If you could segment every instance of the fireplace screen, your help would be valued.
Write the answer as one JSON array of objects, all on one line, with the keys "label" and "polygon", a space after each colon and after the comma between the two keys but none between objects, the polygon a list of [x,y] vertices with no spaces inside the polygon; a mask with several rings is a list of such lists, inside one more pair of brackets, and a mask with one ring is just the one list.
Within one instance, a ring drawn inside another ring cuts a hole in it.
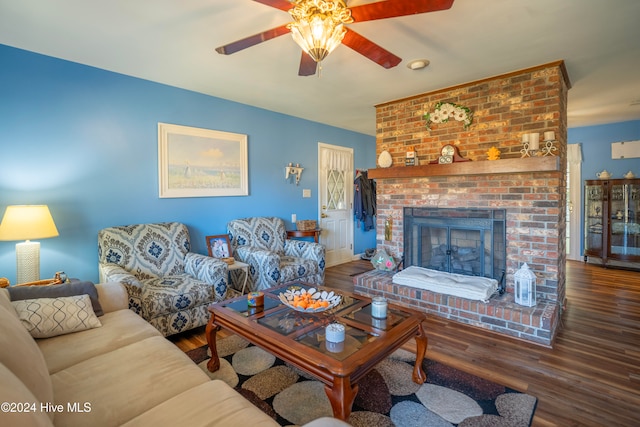
[{"label": "fireplace screen", "polygon": [[412,265],[459,274],[489,277],[497,280],[502,286],[504,273],[506,269],[506,210],[418,208],[404,208],[404,262],[405,268]]}]

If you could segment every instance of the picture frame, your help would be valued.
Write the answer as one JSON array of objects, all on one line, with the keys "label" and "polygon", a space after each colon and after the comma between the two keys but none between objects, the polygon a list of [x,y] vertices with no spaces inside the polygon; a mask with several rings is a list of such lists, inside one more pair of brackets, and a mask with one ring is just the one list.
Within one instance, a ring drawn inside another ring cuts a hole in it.
[{"label": "picture frame", "polygon": [[212,257],[221,259],[228,258],[232,257],[232,252],[230,242],[228,235],[224,234],[222,235],[213,235],[205,237],[209,256]]},{"label": "picture frame", "polygon": [[158,162],[159,198],[234,196],[248,196],[247,135],[164,123],[158,123]]}]

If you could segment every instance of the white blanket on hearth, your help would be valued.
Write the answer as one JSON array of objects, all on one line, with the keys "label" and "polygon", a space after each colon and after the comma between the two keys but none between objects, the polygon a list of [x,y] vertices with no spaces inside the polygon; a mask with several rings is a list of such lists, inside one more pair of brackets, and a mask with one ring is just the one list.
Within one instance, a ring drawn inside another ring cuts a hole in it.
[{"label": "white blanket on hearth", "polygon": [[486,301],[498,290],[498,281],[494,279],[483,277],[458,274],[439,271],[416,266],[411,266],[397,273],[393,277],[393,283],[428,290],[434,292],[475,300]]}]

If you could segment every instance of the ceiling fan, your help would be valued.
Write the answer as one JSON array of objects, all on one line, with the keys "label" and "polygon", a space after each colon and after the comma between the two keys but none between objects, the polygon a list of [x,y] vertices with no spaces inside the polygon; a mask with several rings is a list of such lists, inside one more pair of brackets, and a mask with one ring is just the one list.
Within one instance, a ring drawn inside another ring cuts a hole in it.
[{"label": "ceiling fan", "polygon": [[418,14],[449,9],[455,0],[386,0],[347,8],[345,0],[252,0],[290,13],[295,21],[216,48],[217,53],[228,55],[291,32],[294,39],[303,49],[299,70],[299,76],[315,75],[319,64],[335,47],[341,43],[387,69],[397,65],[402,61],[399,57],[345,26],[347,24]]}]

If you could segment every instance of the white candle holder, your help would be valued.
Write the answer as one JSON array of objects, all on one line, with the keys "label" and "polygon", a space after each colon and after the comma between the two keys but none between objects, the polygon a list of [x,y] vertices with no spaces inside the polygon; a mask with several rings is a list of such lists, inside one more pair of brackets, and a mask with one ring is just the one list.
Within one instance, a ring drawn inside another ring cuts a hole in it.
[{"label": "white candle holder", "polygon": [[536,155],[536,151],[538,150],[534,150],[530,149],[530,145],[528,142],[524,142],[523,145],[523,149],[521,149],[522,158],[528,157],[532,157]]},{"label": "white candle holder", "polygon": [[521,150],[522,158],[527,157],[532,157],[538,155],[539,145],[539,133],[532,133],[530,134],[523,134],[522,139],[523,149]]},{"label": "white candle holder", "polygon": [[555,140],[547,140],[545,141],[545,145],[542,149],[542,155],[545,156],[555,156],[554,151],[557,151],[557,148],[552,144],[557,140],[553,139]]}]

